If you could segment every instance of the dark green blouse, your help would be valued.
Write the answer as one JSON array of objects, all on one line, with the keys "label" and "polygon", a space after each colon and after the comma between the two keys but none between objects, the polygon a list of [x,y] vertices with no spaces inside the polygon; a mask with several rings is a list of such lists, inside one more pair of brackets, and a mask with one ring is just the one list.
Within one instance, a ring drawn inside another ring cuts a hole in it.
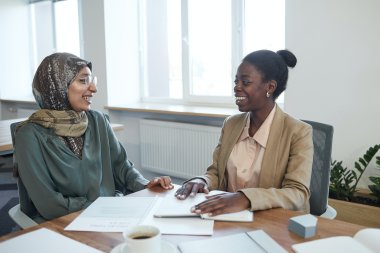
[{"label": "dark green blouse", "polygon": [[26,189],[31,201],[29,204],[20,200],[21,208],[28,215],[38,222],[55,218],[86,208],[99,196],[114,196],[116,191],[120,191],[125,194],[143,189],[148,182],[135,168],[132,162],[128,160],[126,152],[117,139],[110,125],[108,116],[96,111],[87,111],[88,126],[84,136],[82,159],[77,158],[74,154],[53,131],[34,123],[29,123],[18,129],[15,139],[15,152],[20,178]]}]

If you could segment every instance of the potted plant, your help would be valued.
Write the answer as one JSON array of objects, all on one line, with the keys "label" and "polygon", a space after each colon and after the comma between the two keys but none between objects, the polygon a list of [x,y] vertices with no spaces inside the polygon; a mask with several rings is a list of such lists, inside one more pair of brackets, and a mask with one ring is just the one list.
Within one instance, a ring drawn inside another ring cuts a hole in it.
[{"label": "potted plant", "polygon": [[[380,203],[380,176],[374,177],[376,176],[370,176],[369,178],[372,183],[373,183],[372,185],[368,185],[369,190],[370,190],[372,195],[376,197],[378,203]],[[377,156],[376,159],[376,163],[379,168],[380,168],[380,156]]]},{"label": "potted plant", "polygon": [[[367,150],[365,154],[356,161],[353,169],[348,169],[347,167],[343,167],[343,161],[333,161],[331,165],[331,171],[329,193],[329,204],[337,210],[337,219],[372,227],[380,227],[380,177],[371,176],[369,178],[373,184],[368,186],[369,189],[358,189],[357,186],[365,171],[373,158],[380,149],[380,145],[377,144]],[[376,156],[376,163],[379,168],[380,166],[380,156]]]}]

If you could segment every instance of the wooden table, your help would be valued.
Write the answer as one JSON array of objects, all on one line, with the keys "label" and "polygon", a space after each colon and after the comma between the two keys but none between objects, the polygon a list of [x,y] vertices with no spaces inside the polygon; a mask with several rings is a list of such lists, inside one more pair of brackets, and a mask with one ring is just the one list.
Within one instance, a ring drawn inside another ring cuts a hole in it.
[{"label": "wooden table", "polygon": [[[25,118],[17,118],[19,119],[1,120],[0,121],[0,155],[12,154],[13,152],[12,138],[11,137],[10,126],[12,123],[22,121],[27,119]],[[112,124],[111,122],[111,127],[112,127],[114,131],[119,131],[123,129],[125,127],[121,124]]]},{"label": "wooden table", "polygon": [[[249,223],[231,222],[226,222],[216,221],[214,225],[214,233],[213,237],[215,237],[253,230],[262,229],[287,250],[292,253],[291,245],[298,243],[332,236],[345,235],[352,236],[358,231],[366,227],[337,220],[331,220],[323,218],[318,218],[317,233],[314,237],[308,239],[304,239],[289,231],[287,227],[289,218],[295,216],[303,214],[303,213],[278,208],[264,211],[256,211],[254,214],[254,221]],[[121,233],[90,232],[64,231],[64,228],[74,219],[79,215],[79,211],[39,225],[25,230],[19,231],[0,237],[0,242],[30,231],[43,227],[53,230],[73,239],[89,245],[105,252],[110,252],[113,247],[123,242],[123,238]],[[176,245],[180,242],[201,239],[207,239],[211,236],[195,236],[173,235],[163,235],[163,239]],[[160,189],[154,189],[154,191],[145,190],[134,193],[127,196],[163,196],[167,194],[174,194],[174,191],[164,192]]]}]

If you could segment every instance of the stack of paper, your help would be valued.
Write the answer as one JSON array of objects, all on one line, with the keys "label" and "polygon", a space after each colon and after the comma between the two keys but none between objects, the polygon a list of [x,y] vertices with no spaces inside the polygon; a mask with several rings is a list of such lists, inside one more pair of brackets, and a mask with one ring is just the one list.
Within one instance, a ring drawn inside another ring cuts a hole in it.
[{"label": "stack of paper", "polygon": [[[253,221],[253,212],[246,210],[239,212],[226,214],[210,217],[206,214],[201,216],[203,219],[199,219],[200,216],[190,211],[191,207],[207,199],[204,194],[200,193],[193,197],[189,197],[185,200],[178,200],[173,194],[168,194],[165,198],[155,197],[99,197],[65,228],[65,230],[80,231],[113,232],[124,232],[128,227],[140,224],[146,224],[158,226],[162,234],[197,235],[213,235],[213,230],[214,220],[234,221],[249,222]],[[209,194],[214,194],[225,193],[220,191],[214,191]]]},{"label": "stack of paper", "polygon": [[112,232],[122,232],[127,228],[138,224],[142,222],[156,203],[157,199],[156,197],[99,197],[65,228],[65,230],[80,231]]},{"label": "stack of paper", "polygon": [[212,235],[214,221],[199,219],[199,217],[193,218],[172,218],[168,219],[154,218],[153,215],[164,198],[154,197],[99,197],[75,219],[65,228],[65,230],[80,231],[111,232],[124,232],[128,227],[140,224],[148,224],[157,226],[160,230],[162,234],[199,235]]},{"label": "stack of paper", "polygon": [[[241,212],[230,213],[214,216],[210,216],[206,214],[199,215],[190,211],[192,207],[206,200],[206,194],[202,193],[198,193],[193,197],[189,197],[184,200],[178,200],[175,196],[171,195],[167,195],[164,199],[159,206],[157,210],[154,214],[154,217],[162,218],[185,217],[200,217],[204,219],[208,219],[225,221],[246,222],[253,222],[253,212],[247,210],[239,211]],[[213,195],[226,193],[222,191],[212,191],[207,195]]]}]

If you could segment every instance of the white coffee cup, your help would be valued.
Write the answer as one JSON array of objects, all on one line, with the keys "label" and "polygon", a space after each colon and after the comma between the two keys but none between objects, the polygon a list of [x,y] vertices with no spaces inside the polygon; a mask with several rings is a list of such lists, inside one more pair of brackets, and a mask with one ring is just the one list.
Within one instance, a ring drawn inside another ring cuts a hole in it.
[{"label": "white coffee cup", "polygon": [[161,235],[160,231],[157,227],[148,225],[138,225],[130,228],[123,232],[123,236],[125,240],[126,244],[123,250],[124,253],[161,253]]}]

